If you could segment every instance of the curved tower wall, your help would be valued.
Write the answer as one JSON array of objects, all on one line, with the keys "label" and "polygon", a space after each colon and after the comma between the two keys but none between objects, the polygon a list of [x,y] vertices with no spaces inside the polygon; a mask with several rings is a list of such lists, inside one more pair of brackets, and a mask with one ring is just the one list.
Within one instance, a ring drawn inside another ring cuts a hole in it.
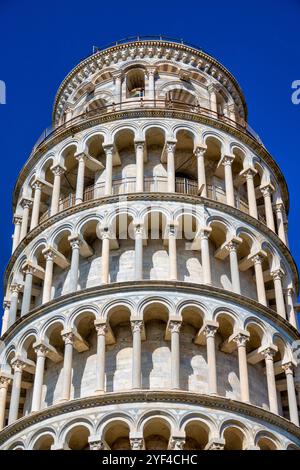
[{"label": "curved tower wall", "polygon": [[13,198],[15,228],[11,258],[6,269],[0,380],[0,445],[2,449],[216,449],[278,449],[299,448],[299,382],[294,376],[293,342],[299,339],[294,305],[298,286],[297,268],[289,251],[287,233],[288,191],[279,168],[248,123],[245,99],[236,79],[218,62],[203,52],[186,45],[160,40],[142,40],[117,45],[91,55],[74,68],[61,84],[54,102],[53,127],[38,141],[18,177]]}]

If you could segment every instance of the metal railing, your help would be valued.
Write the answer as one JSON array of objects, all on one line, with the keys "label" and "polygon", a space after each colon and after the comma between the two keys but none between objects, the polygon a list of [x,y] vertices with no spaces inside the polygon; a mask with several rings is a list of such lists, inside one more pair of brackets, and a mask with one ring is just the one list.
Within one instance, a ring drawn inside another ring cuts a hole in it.
[{"label": "metal railing", "polygon": [[[112,195],[116,196],[124,194],[132,194],[136,192],[136,177],[125,177],[127,178],[114,179],[112,183]],[[156,176],[144,178],[144,193],[157,192],[168,192],[168,177],[157,175]],[[176,177],[175,182],[175,193],[195,196],[199,195],[198,190],[198,185],[197,181],[182,177]],[[105,196],[105,182],[100,182],[96,184],[89,186],[84,190],[83,197],[83,202],[95,200]],[[215,185],[207,185],[207,198],[213,200],[226,204],[226,192],[222,187]],[[58,212],[60,212],[71,207],[75,206],[75,191],[60,199]],[[248,202],[237,192],[235,194],[235,204],[236,208],[249,215]],[[50,215],[49,209],[40,216],[40,223],[46,220]],[[266,224],[265,218],[259,214],[259,220]]]},{"label": "metal railing", "polygon": [[181,44],[195,49],[203,52],[208,55],[211,55],[202,48],[192,43],[185,41],[181,38],[176,38],[163,35],[135,35],[137,36],[132,36],[124,38],[99,47],[93,45],[93,53],[92,55],[100,51],[116,46],[133,42],[154,41],[160,41],[171,42],[177,44]]},{"label": "metal railing", "polygon": [[77,111],[79,114],[62,124],[56,127],[49,127],[44,130],[34,146],[33,151],[36,151],[40,145],[45,143],[51,137],[77,125],[84,121],[106,114],[111,114],[120,111],[139,109],[164,109],[170,111],[174,110],[183,111],[198,115],[200,115],[219,120],[234,128],[235,128],[251,136],[261,144],[262,143],[259,137],[251,128],[245,120],[237,116],[235,120],[231,119],[223,114],[210,109],[208,100],[203,99],[199,104],[191,104],[176,100],[166,99],[160,99],[150,100],[141,98],[137,100],[130,100],[117,103],[114,103],[88,110],[84,110],[79,107]]}]

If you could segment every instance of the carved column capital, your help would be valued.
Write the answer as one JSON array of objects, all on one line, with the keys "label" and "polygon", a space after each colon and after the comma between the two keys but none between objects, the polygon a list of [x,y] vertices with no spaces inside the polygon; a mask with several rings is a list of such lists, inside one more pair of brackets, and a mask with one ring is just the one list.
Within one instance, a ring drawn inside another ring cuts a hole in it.
[{"label": "carved column capital", "polygon": [[210,324],[205,324],[203,327],[203,333],[206,338],[211,337],[215,337],[216,334],[219,326]]},{"label": "carved column capital", "polygon": [[183,450],[183,447],[185,443],[185,438],[181,437],[171,437],[169,442],[168,449],[171,450]]},{"label": "carved column capital", "polygon": [[81,162],[85,162],[87,160],[88,156],[85,152],[79,152],[74,155],[76,160],[79,162],[77,163]]},{"label": "carved column capital", "polygon": [[74,334],[71,330],[70,332],[62,332],[61,335],[63,340],[65,344],[72,344],[73,346],[74,342],[75,338],[74,339]]},{"label": "carved column capital", "polygon": [[28,208],[30,208],[31,207],[33,203],[32,199],[28,198],[24,198],[26,197],[22,198],[21,205],[23,209]]},{"label": "carved column capital", "polygon": [[245,347],[247,342],[249,341],[250,337],[249,333],[247,332],[243,333],[239,332],[232,340],[237,344],[237,347]]},{"label": "carved column capital", "polygon": [[10,290],[12,294],[17,294],[21,291],[22,287],[22,285],[18,283],[13,283],[12,285],[11,283]]},{"label": "carved column capital", "polygon": [[35,180],[32,184],[32,187],[34,190],[39,189],[41,190],[43,188],[44,184],[43,182],[39,180]]},{"label": "carved column capital", "polygon": [[223,155],[222,160],[221,162],[223,166],[231,166],[234,160],[235,156],[233,155],[225,154],[227,155]]},{"label": "carved column capital", "polygon": [[270,274],[275,282],[275,280],[281,280],[282,280],[282,279],[284,275],[283,269],[279,268],[275,270],[270,273]]},{"label": "carved column capital", "polygon": [[262,356],[267,360],[272,360],[272,362],[277,351],[274,347],[275,346],[270,346],[261,351]]},{"label": "carved column capital", "polygon": [[130,438],[130,442],[131,450],[143,450],[144,446],[144,439],[142,438]]},{"label": "carved column capital", "polygon": [[132,332],[137,332],[141,333],[143,329],[143,321],[141,320],[131,320],[131,324]]},{"label": "carved column capital", "polygon": [[10,385],[11,381],[11,378],[3,375],[1,375],[0,378],[0,389],[3,388],[7,390],[9,385]]},{"label": "carved column capital", "polygon": [[98,336],[105,336],[107,332],[108,328],[107,323],[97,323],[95,320],[95,328]]},{"label": "carved column capital", "polygon": [[283,364],[282,363],[282,368],[286,375],[290,374],[293,375],[294,371],[294,364],[292,362],[288,362]]},{"label": "carved column capital", "polygon": [[47,262],[49,260],[54,260],[55,255],[54,252],[53,248],[49,246],[42,250],[42,254],[43,254]]},{"label": "carved column capital", "polygon": [[72,235],[68,237],[68,240],[72,249],[72,250],[77,249],[79,249],[82,242],[79,235]]},{"label": "carved column capital", "polygon": [[207,149],[207,146],[197,145],[194,150],[194,154],[197,158],[199,157],[203,157],[203,156],[205,153]]},{"label": "carved column capital", "polygon": [[103,441],[101,439],[93,438],[90,437],[88,440],[89,444],[90,450],[105,450],[105,446]]},{"label": "carved column capital", "polygon": [[212,231],[212,228],[210,227],[204,227],[199,230],[200,239],[208,239]]},{"label": "carved column capital", "polygon": [[58,164],[57,165],[53,165],[50,169],[54,175],[55,176],[60,176],[64,174],[66,170],[66,168]]},{"label": "carved column capital", "polygon": [[21,225],[22,221],[22,216],[20,215],[14,215],[13,218],[13,223],[16,225]]},{"label": "carved column capital", "polygon": [[268,184],[264,186],[259,187],[261,188],[260,189],[264,197],[265,197],[272,196],[270,195],[274,192],[274,188],[272,184]]},{"label": "carved column capital", "polygon": [[182,323],[182,321],[180,319],[176,320],[172,319],[174,320],[170,320],[168,324],[168,328],[172,334],[173,333],[175,332],[179,334]]},{"label": "carved column capital", "polygon": [[41,343],[34,345],[34,350],[38,358],[39,357],[46,357],[46,356],[49,351],[49,350],[46,345],[42,344],[44,343]]},{"label": "carved column capital", "polygon": [[136,152],[138,150],[142,150],[143,152],[145,145],[145,141],[143,140],[135,140],[134,143]]},{"label": "carved column capital", "polygon": [[16,359],[15,359],[11,362],[11,366],[13,369],[15,374],[17,372],[22,372],[25,368],[26,367],[26,363],[22,360],[18,358]]},{"label": "carved column capital", "polygon": [[166,148],[168,152],[174,152],[175,150],[176,145],[177,141],[173,141],[174,140],[170,141],[167,141],[166,144]]}]

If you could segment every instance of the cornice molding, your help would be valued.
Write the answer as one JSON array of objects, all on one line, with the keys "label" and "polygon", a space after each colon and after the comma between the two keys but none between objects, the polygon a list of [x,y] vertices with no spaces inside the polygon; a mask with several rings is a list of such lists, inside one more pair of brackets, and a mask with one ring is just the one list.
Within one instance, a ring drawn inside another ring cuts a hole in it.
[{"label": "cornice molding", "polygon": [[[296,288],[298,293],[299,278],[297,266],[291,253],[287,247],[280,239],[277,235],[264,224],[258,220],[238,209],[220,202],[210,199],[198,196],[194,196],[176,193],[152,193],[135,193],[121,194],[129,201],[140,201],[144,200],[149,201],[153,200],[164,201],[171,201],[183,203],[202,204],[206,207],[222,211],[231,215],[253,226],[271,240],[280,250],[288,262],[293,272]],[[12,255],[6,267],[4,274],[4,288],[6,288],[10,273],[16,260],[28,244],[35,238],[39,236],[42,232],[53,224],[64,219],[70,215],[95,207],[99,207],[108,204],[116,203],[120,200],[118,196],[108,196],[79,204],[64,210],[46,220],[28,233],[18,246]]]},{"label": "cornice molding", "polygon": [[181,62],[214,77],[222,86],[226,87],[233,97],[239,101],[239,105],[243,110],[247,121],[247,107],[243,92],[237,81],[229,71],[218,61],[208,54],[198,49],[182,44],[170,41],[158,40],[142,40],[140,41],[134,41],[109,47],[91,55],[82,61],[65,77],[60,86],[55,97],[52,116],[53,124],[59,118],[61,110],[71,94],[90,76],[113,65],[115,67],[119,60],[136,59],[144,60],[148,57],[150,58],[157,57],[157,60],[171,60],[175,63]]},{"label": "cornice molding", "polygon": [[33,151],[21,170],[14,188],[13,205],[15,207],[20,190],[26,178],[41,156],[68,137],[73,136],[82,131],[97,125],[118,120],[146,118],[173,118],[181,121],[185,120],[211,126],[216,129],[226,132],[248,146],[261,158],[262,158],[271,169],[276,177],[279,185],[287,213],[289,209],[289,195],[287,185],[283,175],[279,167],[267,149],[252,136],[226,123],[216,119],[199,114],[184,111],[164,109],[137,108],[139,109],[130,109],[103,114],[92,118],[83,119],[78,123],[69,127],[62,126],[56,129],[50,137],[44,141]]},{"label": "cornice molding", "polygon": [[67,402],[51,406],[39,412],[33,413],[20,419],[3,429],[0,433],[0,445],[2,445],[9,439],[24,430],[29,431],[31,426],[41,423],[48,419],[76,411],[81,410],[87,410],[102,406],[115,405],[121,404],[150,403],[154,405],[160,403],[183,404],[200,406],[218,410],[230,412],[250,418],[278,427],[280,432],[284,431],[296,438],[300,440],[300,428],[295,425],[286,419],[257,406],[219,396],[201,395],[196,393],[184,391],[159,391],[143,390],[141,391],[114,392],[96,396],[71,400]]},{"label": "cornice molding", "polygon": [[82,290],[64,295],[30,311],[25,315],[19,318],[5,333],[0,339],[6,343],[11,339],[22,329],[28,325],[33,321],[52,311],[65,306],[67,308],[75,301],[81,300],[86,301],[98,295],[101,297],[118,293],[127,292],[132,293],[134,288],[134,293],[144,290],[154,291],[173,291],[187,293],[192,296],[195,295],[204,295],[233,303],[238,306],[250,309],[261,314],[265,319],[270,320],[285,331],[293,339],[300,340],[300,332],[274,311],[252,299],[220,288],[203,284],[189,283],[182,281],[169,281],[143,280],[141,281],[128,281],[112,283],[108,285],[99,286],[83,289]]}]

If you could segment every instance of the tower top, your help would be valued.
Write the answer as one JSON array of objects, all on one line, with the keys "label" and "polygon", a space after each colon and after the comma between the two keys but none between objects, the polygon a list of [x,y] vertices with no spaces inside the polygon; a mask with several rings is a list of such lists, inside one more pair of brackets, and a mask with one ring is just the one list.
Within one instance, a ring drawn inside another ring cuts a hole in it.
[{"label": "tower top", "polygon": [[73,103],[75,97],[80,91],[84,92],[88,88],[94,86],[99,76],[105,71],[112,73],[121,69],[129,63],[145,65],[162,65],[162,63],[175,63],[188,73],[196,72],[204,78],[206,82],[222,89],[231,97],[241,118],[247,121],[247,107],[243,91],[234,76],[217,60],[202,49],[181,39],[170,38],[163,36],[137,36],[123,39],[100,48],[93,46],[93,53],[81,61],[62,81],[55,98],[53,110],[53,124],[58,125],[67,107]]}]

